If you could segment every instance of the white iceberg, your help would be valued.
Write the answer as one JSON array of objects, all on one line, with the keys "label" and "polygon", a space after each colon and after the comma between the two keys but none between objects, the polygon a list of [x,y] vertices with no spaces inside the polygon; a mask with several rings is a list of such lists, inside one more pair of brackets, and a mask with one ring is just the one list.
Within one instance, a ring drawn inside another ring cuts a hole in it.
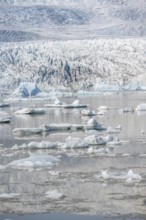
[{"label": "white iceberg", "polygon": [[91,120],[90,118],[84,126],[84,128],[88,130],[89,129],[102,130],[104,130],[104,128],[102,128],[102,126],[93,118],[91,118]]},{"label": "white iceberg", "polygon": [[137,104],[136,111],[146,111],[146,103],[142,103],[138,105]]},{"label": "white iceberg", "polygon": [[118,126],[114,128],[110,127],[107,128],[107,133],[110,134],[115,134],[120,133],[122,128],[121,125]]},{"label": "white iceberg", "polygon": [[15,160],[8,164],[7,167],[19,169],[23,169],[36,168],[40,168],[44,167],[49,168],[53,167],[53,166],[58,164],[59,160],[57,157],[46,155],[37,155],[35,156],[30,156],[30,157],[18,160]]},{"label": "white iceberg", "polygon": [[32,108],[24,108],[16,111],[15,114],[44,114],[46,112],[45,109],[41,108],[34,108],[30,107]]},{"label": "white iceberg", "polygon": [[142,178],[139,174],[135,174],[132,170],[129,170],[127,174],[120,174],[122,175],[115,173],[111,173],[107,171],[103,171],[101,172],[103,179],[110,180],[110,179],[113,180],[125,180],[126,183],[132,183],[139,182],[143,179]]},{"label": "white iceberg", "polygon": [[81,112],[82,115],[85,116],[94,116],[98,114],[94,111],[89,109],[85,110],[87,109],[83,109]]},{"label": "white iceberg", "polygon": [[113,136],[109,135],[105,137],[104,136],[96,135],[90,135],[92,136],[88,136],[84,138],[84,141],[90,145],[104,145],[108,143],[109,142],[113,141],[114,137],[113,139]]},{"label": "white iceberg", "polygon": [[88,143],[87,143],[83,140],[79,138],[73,138],[69,137],[66,139],[66,143],[62,145],[64,146],[61,147],[66,148],[72,148],[70,149],[75,148],[85,148],[89,147]]},{"label": "white iceberg", "polygon": [[16,135],[21,135],[19,136],[28,135],[39,134],[43,133],[43,129],[41,128],[17,128],[13,130],[13,134]]},{"label": "white iceberg", "polygon": [[57,148],[58,147],[58,143],[57,142],[53,142],[44,141],[40,142],[30,142],[27,146],[29,147],[27,148],[36,149],[44,149]]},{"label": "white iceberg", "polygon": [[2,102],[0,103],[0,107],[9,107],[10,105],[10,103]]},{"label": "white iceberg", "polygon": [[134,108],[132,107],[126,107],[122,109],[119,109],[119,112],[122,113],[126,113],[130,112],[133,113],[134,112]]},{"label": "white iceberg", "polygon": [[0,123],[7,123],[11,121],[11,117],[8,113],[4,111],[0,111]]},{"label": "white iceberg", "polygon": [[46,192],[46,198],[53,199],[60,199],[64,197],[63,193],[61,193],[57,190],[52,190],[54,191],[50,191]]},{"label": "white iceberg", "polygon": [[102,110],[106,111],[110,109],[109,108],[108,106],[100,106],[96,108],[98,109],[97,110],[101,111]]},{"label": "white iceberg", "polygon": [[38,86],[34,83],[28,82],[24,82],[20,83],[19,87],[14,91],[12,95],[15,96],[19,96],[25,98],[31,96],[35,96],[42,91],[37,87]]},{"label": "white iceberg", "polygon": [[27,144],[25,144],[25,143],[19,146],[18,145],[14,145],[12,148],[13,150],[16,149],[14,150],[19,149],[49,149],[56,148],[58,147],[58,143],[56,142],[50,142],[46,141],[38,142],[33,141],[35,142],[31,142]]},{"label": "white iceberg", "polygon": [[55,100],[53,104],[46,104],[43,106],[48,107],[52,107],[56,108],[63,107],[63,105],[67,105],[66,104],[60,101],[58,100],[60,99],[55,99]]},{"label": "white iceberg", "polygon": [[21,194],[11,193],[2,193],[4,194],[0,194],[0,199],[11,199],[18,198],[22,195]]},{"label": "white iceberg", "polygon": [[80,104],[80,101],[79,100],[75,100],[72,104],[64,104],[63,107],[66,108],[85,108],[89,106],[86,104]]}]

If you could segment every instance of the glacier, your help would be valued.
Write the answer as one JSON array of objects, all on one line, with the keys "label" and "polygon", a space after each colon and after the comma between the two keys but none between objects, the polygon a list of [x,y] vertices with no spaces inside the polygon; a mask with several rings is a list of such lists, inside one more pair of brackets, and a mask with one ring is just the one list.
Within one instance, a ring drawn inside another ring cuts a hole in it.
[{"label": "glacier", "polygon": [[[137,39],[115,39],[74,40],[49,42],[45,41],[21,43],[0,43],[0,88],[5,88],[14,89],[18,87],[21,82],[32,82],[37,84],[42,91],[49,89],[49,86],[56,88],[60,86],[74,90],[83,90],[96,91],[100,90],[102,84],[102,90],[115,90],[115,86],[119,90],[120,88],[126,90],[127,85],[137,85],[133,89],[138,90],[145,88],[146,82],[145,70],[146,68],[145,56],[146,52],[146,40],[141,38]],[[115,85],[112,88],[108,85]]]}]

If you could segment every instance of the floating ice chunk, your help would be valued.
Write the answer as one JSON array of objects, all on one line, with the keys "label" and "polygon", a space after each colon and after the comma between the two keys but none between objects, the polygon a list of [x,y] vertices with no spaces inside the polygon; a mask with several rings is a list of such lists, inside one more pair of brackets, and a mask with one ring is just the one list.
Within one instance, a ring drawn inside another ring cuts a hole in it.
[{"label": "floating ice chunk", "polygon": [[109,134],[113,134],[116,133],[114,134],[119,133],[121,132],[121,128],[119,127],[111,128],[113,127],[108,127],[107,129],[107,133]]},{"label": "floating ice chunk", "polygon": [[60,99],[56,99],[54,102],[55,105],[61,105],[64,104],[60,101],[58,100]]},{"label": "floating ice chunk", "polygon": [[37,87],[35,83],[27,82],[24,82],[20,83],[19,87],[14,91],[12,95],[16,96],[20,96],[24,98],[24,97],[33,96],[34,96],[41,92],[41,90]]},{"label": "floating ice chunk", "polygon": [[56,142],[51,142],[44,141],[40,142],[30,142],[27,147],[31,149],[44,149],[57,148],[58,147],[58,143]]},{"label": "floating ice chunk", "polygon": [[88,148],[87,154],[88,153],[89,154],[93,154],[104,155],[110,152],[108,148],[106,147],[97,149],[93,147],[92,147]]},{"label": "floating ice chunk", "polygon": [[21,136],[26,135],[40,134],[44,131],[43,130],[42,128],[17,128],[13,130],[13,134],[16,135],[20,136],[19,135]]},{"label": "floating ice chunk", "polygon": [[107,171],[103,171],[101,172],[103,179],[107,179],[120,180],[125,180],[126,183],[131,183],[140,182],[142,178],[139,174],[135,174],[132,170],[129,170],[127,174],[120,174],[122,175],[115,173],[110,173]]},{"label": "floating ice chunk", "polygon": [[66,140],[66,142],[63,146],[63,148],[85,148],[89,147],[88,143],[87,143],[83,140],[79,138],[74,138],[68,137]]},{"label": "floating ice chunk", "polygon": [[52,199],[60,199],[64,197],[63,193],[61,193],[57,190],[52,190],[54,191],[50,191],[46,192],[46,197]]},{"label": "floating ice chunk", "polygon": [[114,140],[112,141],[107,143],[107,146],[110,147],[121,145],[122,145],[122,142],[119,140]]},{"label": "floating ice chunk", "polygon": [[72,104],[66,104],[62,106],[65,108],[85,108],[89,105],[84,104],[80,104],[79,100],[75,100]]},{"label": "floating ice chunk", "polygon": [[108,110],[109,110],[109,107],[107,106],[100,106],[96,109],[99,110],[100,111],[101,110],[105,110],[103,111]]},{"label": "floating ice chunk", "polygon": [[65,131],[70,130],[72,125],[70,123],[66,123],[54,124],[56,123],[52,124],[54,123],[47,125],[42,125],[45,127],[43,128],[47,130],[45,131]]},{"label": "floating ice chunk", "polygon": [[85,123],[85,128],[88,129],[102,130],[103,130],[102,126],[99,124],[98,123],[94,118],[92,118],[88,120],[87,123],[86,125]]},{"label": "floating ice chunk", "polygon": [[132,107],[126,107],[122,109],[119,109],[119,112],[122,113],[126,113],[130,112],[133,113],[134,112],[134,108]]},{"label": "floating ice chunk", "polygon": [[16,160],[8,164],[7,167],[15,168],[20,169],[36,168],[47,167],[51,168],[53,166],[58,164],[59,160],[57,157],[55,157],[47,155],[38,155],[34,156],[31,156],[27,158],[18,160]]},{"label": "floating ice chunk", "polygon": [[136,111],[146,111],[146,103],[142,103],[138,105],[137,104]]},{"label": "floating ice chunk", "polygon": [[0,199],[9,199],[18,198],[22,195],[21,194],[11,193],[2,193],[4,194],[0,194]]},{"label": "floating ice chunk", "polygon": [[48,107],[56,107],[54,108],[59,107],[64,107],[62,106],[67,104],[60,101],[58,100],[60,99],[55,99],[54,103],[52,104],[46,104],[43,106]]},{"label": "floating ice chunk", "polygon": [[93,147],[89,147],[87,152],[89,153],[87,154],[93,154],[94,152],[94,148]]},{"label": "floating ice chunk", "polygon": [[2,102],[1,104],[0,102],[0,107],[9,107],[10,105],[10,103]]},{"label": "floating ice chunk", "polygon": [[0,123],[6,123],[10,122],[11,118],[11,117],[8,113],[4,111],[0,111]]},{"label": "floating ice chunk", "polygon": [[97,114],[96,112],[89,109],[85,110],[87,109],[85,109],[81,111],[81,114],[84,116],[93,116]]},{"label": "floating ice chunk", "polygon": [[17,114],[44,114],[45,113],[45,109],[41,108],[25,108],[18,110],[14,113]]},{"label": "floating ice chunk", "polygon": [[90,145],[104,145],[111,141],[113,141],[114,137],[113,139],[113,136],[109,135],[105,137],[97,135],[90,135],[92,136],[88,136],[84,138],[84,141]]},{"label": "floating ice chunk", "polygon": [[126,178],[126,183],[140,182],[142,179],[142,178],[139,174],[135,174],[132,170],[129,170]]}]

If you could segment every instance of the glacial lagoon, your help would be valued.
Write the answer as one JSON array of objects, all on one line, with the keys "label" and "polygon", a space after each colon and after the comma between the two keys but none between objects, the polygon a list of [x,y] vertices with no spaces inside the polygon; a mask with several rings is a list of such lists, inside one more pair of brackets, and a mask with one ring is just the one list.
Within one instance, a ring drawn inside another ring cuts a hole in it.
[{"label": "glacial lagoon", "polygon": [[[98,96],[83,96],[78,98],[81,103],[89,105],[90,109],[97,111],[97,108],[102,105],[110,107],[103,115],[95,115],[94,117],[98,123],[102,125],[105,129],[101,131],[95,130],[88,130],[56,132],[46,132],[42,134],[30,135],[14,135],[13,130],[17,128],[37,128],[43,124],[48,125],[52,123],[58,124],[63,123],[78,124],[83,123],[91,117],[81,115],[81,109],[49,108],[46,107],[46,114],[37,115],[13,114],[20,108],[33,106],[41,108],[45,105],[52,102],[47,100],[35,101],[30,99],[23,101],[12,101],[10,107],[2,108],[9,113],[12,118],[10,123],[0,124],[0,214],[0,219],[61,219],[103,219],[108,217],[110,219],[116,218],[121,219],[144,219],[146,216],[146,159],[146,122],[145,124],[146,111],[135,111],[137,104],[146,103],[146,92],[135,92],[125,92],[113,94],[106,94]],[[83,138],[95,134],[101,136],[112,135],[116,141],[112,144],[98,145],[82,148],[71,148],[71,149],[59,147],[55,148],[36,149],[32,148],[20,148],[19,146],[27,145],[31,142],[40,142],[45,141],[50,142],[65,143],[67,138]],[[77,98],[73,97],[68,98],[62,97],[60,101],[70,104]],[[135,110],[127,113],[118,110],[131,107]],[[132,172],[132,176],[128,177],[128,172]],[[35,162],[29,158],[37,158]],[[102,174],[106,171],[106,177]]]}]

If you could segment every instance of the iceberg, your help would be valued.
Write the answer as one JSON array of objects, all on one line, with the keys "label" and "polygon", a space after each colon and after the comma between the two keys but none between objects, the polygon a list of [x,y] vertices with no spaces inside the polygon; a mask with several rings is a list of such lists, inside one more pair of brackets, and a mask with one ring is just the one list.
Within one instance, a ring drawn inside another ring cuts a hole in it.
[{"label": "iceberg", "polygon": [[58,143],[57,142],[53,142],[44,141],[40,142],[31,142],[27,145],[29,149],[44,149],[57,148],[58,147]]},{"label": "iceberg", "polygon": [[41,90],[37,87],[35,83],[27,82],[24,82],[20,83],[19,87],[14,91],[12,95],[15,96],[19,96],[24,98],[32,96],[36,96],[37,94],[41,92]]},{"label": "iceberg", "polygon": [[107,106],[100,106],[96,109],[99,111],[103,110],[104,111],[110,110],[109,109],[109,107]]},{"label": "iceberg", "polygon": [[4,194],[0,194],[0,199],[15,199],[20,197],[21,195],[20,194],[12,193],[2,193]]},{"label": "iceberg", "polygon": [[110,180],[110,179],[113,180],[125,180],[126,183],[132,183],[139,182],[143,179],[142,178],[139,174],[135,174],[132,170],[129,170],[127,174],[123,174],[111,173],[107,171],[103,171],[101,172],[103,179]]},{"label": "iceberg", "polygon": [[119,109],[119,112],[122,113],[126,113],[130,112],[133,113],[134,112],[134,108],[132,107],[126,107],[122,109]]},{"label": "iceberg", "polygon": [[95,130],[93,129],[98,130],[104,130],[104,128],[102,128],[102,126],[93,118],[91,118],[91,120],[90,118],[84,126],[84,128],[88,130],[88,129],[92,129]]},{"label": "iceberg", "polygon": [[84,141],[90,145],[104,145],[108,143],[109,142],[113,141],[114,139],[115,138],[111,135],[109,135],[105,137],[97,135],[90,135],[92,136],[88,136],[84,138]]},{"label": "iceberg", "polygon": [[65,104],[66,106],[66,104],[62,102],[57,99],[56,99],[53,104],[45,104],[44,107],[52,107],[56,108],[63,107]]},{"label": "iceberg", "polygon": [[28,135],[39,134],[43,133],[43,129],[41,128],[17,128],[13,130],[13,134],[16,135],[21,135],[19,136]]},{"label": "iceberg", "polygon": [[89,147],[88,143],[87,143],[83,140],[79,138],[73,138],[69,137],[66,139],[66,143],[61,147],[69,149],[69,148],[73,149],[71,148],[88,148]]},{"label": "iceberg", "polygon": [[43,167],[50,168],[58,164],[59,160],[57,157],[46,155],[33,155],[35,156],[30,156],[30,157],[18,160],[15,160],[9,163],[7,166],[8,167],[16,169],[22,169],[37,168],[41,168]]},{"label": "iceberg", "polygon": [[0,107],[9,107],[10,105],[10,103],[2,102],[0,103]]},{"label": "iceberg", "polygon": [[8,113],[4,111],[0,111],[0,123],[9,123],[11,121],[11,117]]},{"label": "iceberg", "polygon": [[31,142],[27,144],[23,144],[19,146],[18,145],[14,145],[12,148],[13,150],[22,149],[50,149],[54,148],[53,149],[58,147],[58,143],[56,142],[52,142],[46,141],[38,142],[32,141],[34,142]]},{"label": "iceberg", "polygon": [[86,104],[80,104],[79,100],[75,100],[72,104],[66,104],[62,106],[65,108],[85,108],[89,106]]},{"label": "iceberg", "polygon": [[83,109],[81,112],[82,115],[85,116],[95,116],[97,113],[96,112],[89,109],[85,110],[87,109]]},{"label": "iceberg", "polygon": [[34,108],[30,107],[32,108],[24,108],[16,111],[15,114],[44,114],[46,112],[44,108]]},{"label": "iceberg", "polygon": [[138,105],[137,104],[136,111],[146,111],[146,103],[142,103]]}]

